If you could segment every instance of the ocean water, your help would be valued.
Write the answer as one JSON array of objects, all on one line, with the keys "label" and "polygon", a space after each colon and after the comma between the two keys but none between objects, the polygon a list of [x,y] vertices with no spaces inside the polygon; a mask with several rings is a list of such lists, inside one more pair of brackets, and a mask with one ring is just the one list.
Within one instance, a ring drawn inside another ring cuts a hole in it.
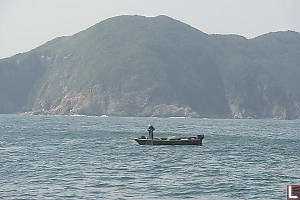
[{"label": "ocean water", "polygon": [[[285,199],[286,191],[286,184],[300,183],[300,121],[260,120],[191,119],[167,118],[135,118],[72,116],[41,116],[19,115],[0,115],[0,199],[201,199],[205,200],[260,199]],[[142,135],[147,135],[147,124],[151,122],[156,128],[155,137],[176,136],[192,136],[200,134],[204,134],[203,146],[140,146],[133,139]]]}]

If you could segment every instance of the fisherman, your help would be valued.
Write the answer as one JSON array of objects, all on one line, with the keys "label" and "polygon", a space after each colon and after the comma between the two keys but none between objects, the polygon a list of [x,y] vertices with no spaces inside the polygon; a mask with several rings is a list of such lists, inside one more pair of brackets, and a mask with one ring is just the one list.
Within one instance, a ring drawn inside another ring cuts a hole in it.
[{"label": "fisherman", "polygon": [[152,126],[151,122],[148,126],[149,138],[151,140],[153,140],[153,131],[156,129]]}]

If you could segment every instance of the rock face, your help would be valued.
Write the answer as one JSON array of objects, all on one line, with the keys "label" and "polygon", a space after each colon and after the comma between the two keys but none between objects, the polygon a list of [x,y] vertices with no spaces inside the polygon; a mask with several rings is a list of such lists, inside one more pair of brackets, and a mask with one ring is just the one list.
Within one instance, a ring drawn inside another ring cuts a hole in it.
[{"label": "rock face", "polygon": [[173,116],[235,118],[267,118],[290,119],[300,118],[300,91],[298,87],[300,83],[300,34],[291,31],[266,34],[250,40],[236,35],[209,35],[180,22],[165,16],[150,18],[139,16],[120,16],[106,20],[72,36],[57,38],[29,52],[0,60],[0,113],[26,112],[48,114],[74,114],[124,116],[160,116],[164,117]]}]

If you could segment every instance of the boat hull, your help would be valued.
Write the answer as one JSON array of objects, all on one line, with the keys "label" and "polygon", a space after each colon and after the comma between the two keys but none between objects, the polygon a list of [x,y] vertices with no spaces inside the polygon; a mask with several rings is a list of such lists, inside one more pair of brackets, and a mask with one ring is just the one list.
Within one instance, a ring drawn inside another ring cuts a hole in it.
[{"label": "boat hull", "polygon": [[144,145],[202,145],[202,141],[204,137],[202,134],[201,136],[188,138],[181,138],[169,140],[166,139],[168,138],[154,138],[153,140],[149,139],[147,139],[135,138],[134,140],[139,143],[137,144]]}]

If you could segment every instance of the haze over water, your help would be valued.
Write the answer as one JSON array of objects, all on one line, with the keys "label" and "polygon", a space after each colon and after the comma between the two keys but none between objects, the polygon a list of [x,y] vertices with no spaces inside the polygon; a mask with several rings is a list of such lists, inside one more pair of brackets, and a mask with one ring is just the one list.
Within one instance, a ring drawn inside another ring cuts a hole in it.
[{"label": "haze over water", "polygon": [[[191,199],[285,199],[285,192],[286,184],[300,183],[300,120],[285,121],[275,120],[232,120],[202,119],[136,118],[69,116],[0,115],[0,199],[130,199]],[[155,137],[178,136],[194,136],[200,134],[204,134],[203,146],[140,146],[132,139],[146,134],[147,124],[151,122],[156,128]]]}]

